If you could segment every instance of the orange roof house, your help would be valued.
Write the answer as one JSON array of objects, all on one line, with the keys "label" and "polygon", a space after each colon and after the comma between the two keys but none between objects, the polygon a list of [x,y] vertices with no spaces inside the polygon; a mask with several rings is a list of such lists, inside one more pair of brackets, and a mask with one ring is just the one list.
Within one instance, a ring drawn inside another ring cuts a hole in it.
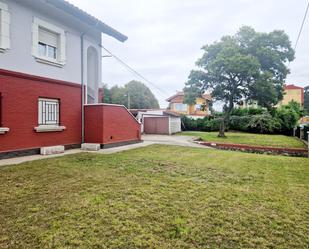
[{"label": "orange roof house", "polygon": [[293,100],[294,101],[300,104],[302,108],[304,105],[304,88],[302,87],[296,86],[292,84],[288,85],[285,85],[284,88],[284,94],[283,99],[280,104],[281,105],[286,105]]},{"label": "orange roof house", "polygon": [[196,98],[195,104],[189,105],[184,103],[184,92],[177,92],[177,93],[167,99],[166,101],[169,102],[169,110],[176,113],[193,117],[204,117],[210,115],[209,107],[209,103],[213,100],[210,94],[203,94],[201,98]]}]

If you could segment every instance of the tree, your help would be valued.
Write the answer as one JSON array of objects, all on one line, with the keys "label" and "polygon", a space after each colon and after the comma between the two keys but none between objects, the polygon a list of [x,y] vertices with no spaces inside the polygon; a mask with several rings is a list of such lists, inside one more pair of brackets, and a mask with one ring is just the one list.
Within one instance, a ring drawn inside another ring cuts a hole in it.
[{"label": "tree", "polygon": [[116,85],[109,89],[110,97],[110,103],[115,104],[119,104],[124,105],[128,108],[135,109],[155,109],[159,108],[159,104],[153,93],[151,91],[146,85],[140,82],[136,81],[132,81],[128,83],[123,87],[120,87]]},{"label": "tree", "polygon": [[211,90],[213,99],[224,102],[224,114],[221,120],[219,136],[225,138],[225,129],[229,122],[230,114],[236,103],[244,99],[248,101],[257,101],[260,105],[268,108],[276,104],[283,96],[283,83],[289,71],[285,63],[294,59],[294,51],[291,46],[288,36],[282,31],[275,31],[268,33],[262,33],[256,32],[253,28],[244,26],[233,36],[224,36],[220,41],[203,47],[204,53],[202,57],[195,63],[200,69],[191,71],[189,78],[184,89],[186,95],[185,100],[186,103],[192,103],[207,90]]},{"label": "tree", "polygon": [[304,110],[306,115],[309,115],[309,86],[306,86],[304,89]]},{"label": "tree", "polygon": [[105,103],[111,103],[111,94],[110,89],[109,89],[107,84],[103,84],[102,88],[103,90],[103,99],[99,100]]}]

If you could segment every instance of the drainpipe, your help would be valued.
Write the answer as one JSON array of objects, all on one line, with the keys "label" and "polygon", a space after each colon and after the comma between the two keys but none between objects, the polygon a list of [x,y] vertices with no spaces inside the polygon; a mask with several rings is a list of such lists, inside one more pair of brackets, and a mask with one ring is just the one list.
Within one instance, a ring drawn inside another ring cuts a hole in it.
[{"label": "drainpipe", "polygon": [[81,127],[82,131],[81,135],[82,139],[81,143],[83,144],[85,139],[84,131],[85,123],[84,116],[85,116],[84,112],[85,94],[84,74],[84,35],[87,33],[83,32],[81,35],[81,71],[81,85],[82,89],[81,92],[82,96],[81,97],[82,101],[81,106],[81,120],[82,118]]},{"label": "drainpipe", "polygon": [[[84,72],[84,37],[87,33],[87,31],[86,31],[82,33],[80,37],[81,39],[81,83],[82,91],[81,89],[82,94],[81,99],[82,99],[81,108],[82,108],[81,113],[81,121],[82,131],[81,135],[82,139],[82,145],[85,141],[85,115],[84,111],[85,97],[85,91]],[[98,20],[94,26],[93,24],[93,28],[96,28],[99,23],[99,21]]]}]

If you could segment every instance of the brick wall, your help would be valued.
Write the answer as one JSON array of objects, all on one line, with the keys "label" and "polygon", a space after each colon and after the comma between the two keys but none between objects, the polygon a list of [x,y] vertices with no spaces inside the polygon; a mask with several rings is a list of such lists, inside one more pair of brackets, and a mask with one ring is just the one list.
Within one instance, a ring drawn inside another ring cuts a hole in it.
[{"label": "brick wall", "polygon": [[85,143],[96,143],[105,144],[122,143],[141,140],[141,129],[140,125],[132,115],[128,111],[124,106],[114,105],[103,104],[99,105],[91,105],[85,106]]},{"label": "brick wall", "polygon": [[[81,140],[81,87],[77,84],[75,84],[12,72],[0,70],[0,92],[2,95],[2,123],[3,127],[7,127],[11,130],[4,135],[0,135],[0,152],[22,150],[27,149],[38,148],[44,146],[63,145],[80,144]],[[60,107],[61,125],[66,126],[66,130],[62,132],[35,133],[34,127],[38,126],[38,97],[53,98],[60,99]]]}]

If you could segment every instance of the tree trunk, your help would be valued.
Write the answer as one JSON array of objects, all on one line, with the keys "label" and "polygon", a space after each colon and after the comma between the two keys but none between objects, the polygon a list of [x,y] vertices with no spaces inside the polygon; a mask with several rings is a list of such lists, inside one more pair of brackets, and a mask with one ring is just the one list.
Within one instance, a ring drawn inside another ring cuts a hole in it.
[{"label": "tree trunk", "polygon": [[225,122],[225,118],[221,118],[220,123],[220,125],[218,137],[226,138],[224,137],[226,137],[225,134],[225,127],[226,129]]},{"label": "tree trunk", "polygon": [[218,137],[226,138],[225,133],[226,127],[228,126],[230,117],[230,113],[231,113],[234,107],[233,97],[234,95],[234,91],[233,94],[231,94],[229,101],[229,105],[224,114],[223,118],[221,118],[220,127]]}]

